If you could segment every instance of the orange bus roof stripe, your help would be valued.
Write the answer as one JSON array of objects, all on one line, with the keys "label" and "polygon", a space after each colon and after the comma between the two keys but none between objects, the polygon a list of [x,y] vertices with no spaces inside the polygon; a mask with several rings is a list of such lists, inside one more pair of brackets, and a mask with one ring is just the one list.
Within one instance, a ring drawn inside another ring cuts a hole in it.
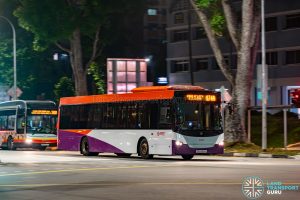
[{"label": "orange bus roof stripe", "polygon": [[98,95],[85,96],[69,97],[65,97],[60,99],[60,105],[64,105],[85,104],[101,103],[118,102],[127,102],[132,101],[153,100],[157,100],[172,99],[174,96],[174,90],[159,90],[161,91],[142,92],[134,93],[122,94],[118,94]]}]

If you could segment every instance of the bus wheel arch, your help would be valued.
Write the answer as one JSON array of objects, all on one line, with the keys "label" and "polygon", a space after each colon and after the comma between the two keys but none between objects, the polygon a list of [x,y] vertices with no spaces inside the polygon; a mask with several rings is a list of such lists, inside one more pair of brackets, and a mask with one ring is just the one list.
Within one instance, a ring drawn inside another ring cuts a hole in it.
[{"label": "bus wheel arch", "polygon": [[7,149],[10,150],[16,150],[16,147],[14,146],[13,137],[11,136],[9,136],[7,140]]},{"label": "bus wheel arch", "polygon": [[187,155],[181,155],[184,160],[191,160],[194,156],[195,155],[189,154]]},{"label": "bus wheel arch", "polygon": [[80,145],[80,153],[85,156],[98,156],[99,153],[97,152],[90,152],[89,149],[88,137],[85,136],[81,138]]},{"label": "bus wheel arch", "polygon": [[149,152],[149,144],[146,138],[145,137],[141,137],[138,142],[137,147],[137,149],[138,155],[145,159],[149,159],[153,158],[153,155],[150,155]]}]

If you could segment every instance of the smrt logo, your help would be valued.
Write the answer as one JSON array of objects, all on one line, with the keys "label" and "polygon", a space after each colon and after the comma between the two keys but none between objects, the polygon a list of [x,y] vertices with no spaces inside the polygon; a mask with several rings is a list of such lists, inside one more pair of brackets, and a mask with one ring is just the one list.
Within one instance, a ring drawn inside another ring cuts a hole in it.
[{"label": "smrt logo", "polygon": [[259,198],[263,195],[264,191],[264,184],[262,180],[259,177],[253,176],[249,177],[244,178],[242,185],[242,191],[245,196],[249,199],[255,199]]}]

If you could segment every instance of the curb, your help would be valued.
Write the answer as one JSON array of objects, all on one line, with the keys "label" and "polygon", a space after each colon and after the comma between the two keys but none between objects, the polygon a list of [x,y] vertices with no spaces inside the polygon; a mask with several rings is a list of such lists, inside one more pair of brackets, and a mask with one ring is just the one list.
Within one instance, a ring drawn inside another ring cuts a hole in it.
[{"label": "curb", "polygon": [[230,153],[225,153],[220,155],[220,156],[231,157],[250,157],[267,158],[287,158],[294,159],[294,157],[287,155],[274,154],[258,153],[236,153],[228,152]]},{"label": "curb", "polygon": [[254,153],[234,153],[233,156],[236,157],[258,157],[258,154]]}]

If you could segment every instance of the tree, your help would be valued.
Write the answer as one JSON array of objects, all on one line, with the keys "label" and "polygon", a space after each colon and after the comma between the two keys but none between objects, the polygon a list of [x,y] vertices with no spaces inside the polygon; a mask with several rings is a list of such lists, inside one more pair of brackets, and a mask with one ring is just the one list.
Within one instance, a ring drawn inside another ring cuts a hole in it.
[{"label": "tree", "polygon": [[[17,18],[12,15],[13,11],[19,6],[19,0],[0,0],[0,15],[4,16],[12,22],[16,30],[17,60],[17,85],[23,92],[19,99],[28,99],[30,100],[39,98],[52,99],[54,98],[53,88],[55,84],[61,76],[70,76],[71,72],[70,67],[68,62],[54,61],[52,58],[53,53],[58,51],[56,46],[52,45],[45,51],[39,52],[32,49],[32,42],[34,38],[32,33],[25,30],[18,25]],[[0,19],[0,81],[3,86],[11,87],[13,83],[13,51],[12,30],[8,23],[4,20]]]},{"label": "tree", "polygon": [[20,5],[14,14],[18,17],[20,25],[27,30],[33,33],[35,37],[34,46],[36,50],[44,50],[50,44],[54,44],[59,48],[69,54],[70,61],[72,68],[75,85],[75,91],[76,95],[88,95],[87,84],[87,75],[89,66],[101,55],[103,47],[107,42],[103,36],[110,25],[109,18],[113,13],[126,12],[126,0],[111,1],[99,0],[20,0]]},{"label": "tree", "polygon": [[72,80],[70,78],[66,77],[61,77],[59,81],[54,87],[54,92],[56,101],[59,102],[59,100],[61,97],[65,97],[74,96],[75,94],[74,86]]},{"label": "tree", "polygon": [[[245,114],[247,108],[249,104],[251,84],[253,73],[253,68],[256,62],[256,54],[259,43],[260,19],[261,19],[260,10],[260,0],[243,0],[239,1],[227,0],[189,0],[195,10],[199,18],[204,29],[215,57],[220,68],[226,78],[232,86],[232,99],[230,103],[233,111],[226,117],[225,138],[228,142],[246,141]],[[237,67],[236,74],[232,71],[230,66],[226,63],[221,51],[217,38],[225,33],[223,27],[226,27],[227,32],[237,52]]]}]

